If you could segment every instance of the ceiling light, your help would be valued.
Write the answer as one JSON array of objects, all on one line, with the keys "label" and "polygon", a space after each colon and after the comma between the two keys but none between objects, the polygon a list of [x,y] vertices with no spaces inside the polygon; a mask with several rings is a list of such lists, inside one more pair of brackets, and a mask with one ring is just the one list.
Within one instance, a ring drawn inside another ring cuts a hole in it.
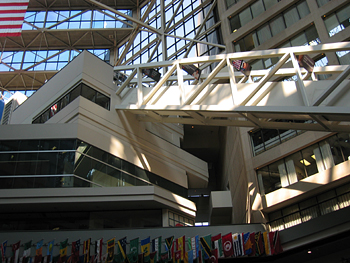
[{"label": "ceiling light", "polygon": [[316,160],[316,158],[314,154],[309,157],[314,158],[312,159]]}]

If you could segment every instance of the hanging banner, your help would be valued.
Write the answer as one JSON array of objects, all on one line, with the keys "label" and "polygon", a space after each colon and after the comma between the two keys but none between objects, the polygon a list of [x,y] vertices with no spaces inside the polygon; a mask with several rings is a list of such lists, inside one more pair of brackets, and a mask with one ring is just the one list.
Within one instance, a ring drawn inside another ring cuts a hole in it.
[{"label": "hanging banner", "polygon": [[154,80],[158,82],[160,80],[161,76],[161,75],[157,70],[153,69],[142,69],[142,73]]},{"label": "hanging banner", "polygon": [[300,67],[304,67],[308,72],[312,72],[314,68],[315,62],[314,60],[307,55],[296,55],[297,60]]},{"label": "hanging banner", "polygon": [[188,74],[193,76],[194,78],[198,80],[199,79],[201,74],[201,70],[195,66],[193,65],[182,65],[182,69],[188,73]]},{"label": "hanging banner", "polygon": [[126,81],[127,77],[124,73],[119,72],[115,72],[113,78],[114,81],[117,81],[121,83],[125,81]]},{"label": "hanging banner", "polygon": [[249,76],[250,74],[251,68],[250,64],[242,60],[233,60],[232,63],[235,69],[243,73],[244,75]]}]

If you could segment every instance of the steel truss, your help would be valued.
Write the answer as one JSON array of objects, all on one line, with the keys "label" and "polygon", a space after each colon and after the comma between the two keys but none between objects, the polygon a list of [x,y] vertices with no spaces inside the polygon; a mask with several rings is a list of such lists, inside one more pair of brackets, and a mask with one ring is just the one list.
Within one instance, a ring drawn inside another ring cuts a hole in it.
[{"label": "steel truss", "polygon": [[[116,110],[123,110],[136,114],[139,120],[149,122],[178,123],[196,125],[231,126],[250,127],[272,129],[289,129],[342,132],[350,132],[350,110],[350,82],[348,76],[350,72],[350,65],[337,65],[322,67],[314,67],[311,73],[300,67],[296,59],[296,55],[306,55],[313,57],[326,52],[350,51],[350,42],[337,43],[257,51],[243,52],[212,56],[189,58],[179,60],[128,66],[115,66],[115,71],[129,74],[125,82],[116,82],[116,94],[120,96],[122,102],[115,106]],[[235,60],[253,61],[258,59],[279,57],[279,61],[268,70],[252,70],[248,77],[241,73],[234,70],[232,63]],[[184,75],[182,65],[196,65],[205,72],[209,65],[215,66],[212,71],[202,74],[198,82],[191,75]],[[142,74],[142,69],[167,69],[160,80],[156,82]],[[326,80],[318,80],[316,76],[330,73],[332,77]]]}]

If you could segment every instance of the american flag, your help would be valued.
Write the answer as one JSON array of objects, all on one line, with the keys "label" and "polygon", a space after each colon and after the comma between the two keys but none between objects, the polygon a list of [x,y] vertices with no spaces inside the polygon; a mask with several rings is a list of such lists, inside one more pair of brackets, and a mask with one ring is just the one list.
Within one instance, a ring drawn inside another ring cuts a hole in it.
[{"label": "american flag", "polygon": [[22,25],[24,18],[29,2],[29,0],[0,0],[0,37],[11,36],[21,36],[21,31]]}]

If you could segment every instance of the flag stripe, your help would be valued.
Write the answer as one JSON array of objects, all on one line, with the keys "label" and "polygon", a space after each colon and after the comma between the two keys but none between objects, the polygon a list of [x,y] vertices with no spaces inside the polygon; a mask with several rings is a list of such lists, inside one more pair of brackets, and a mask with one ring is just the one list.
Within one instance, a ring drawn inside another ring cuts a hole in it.
[{"label": "flag stripe", "polygon": [[11,36],[21,36],[22,26],[25,15],[29,2],[29,0],[1,0],[0,7],[0,37]]}]

